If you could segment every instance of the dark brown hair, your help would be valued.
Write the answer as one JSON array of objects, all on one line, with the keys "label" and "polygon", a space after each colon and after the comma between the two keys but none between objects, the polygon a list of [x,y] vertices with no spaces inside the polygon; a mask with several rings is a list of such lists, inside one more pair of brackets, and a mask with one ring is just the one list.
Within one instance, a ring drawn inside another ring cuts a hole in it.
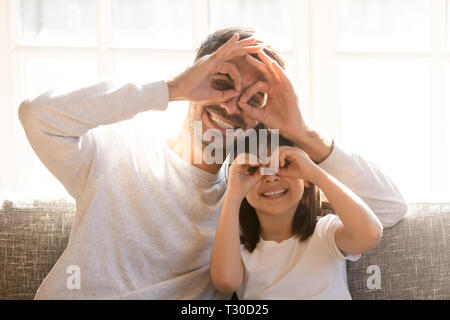
[{"label": "dark brown hair", "polygon": [[[319,188],[310,182],[308,187],[305,185],[303,194],[293,218],[292,225],[292,232],[302,241],[307,239],[313,234],[318,218],[328,213],[332,208],[330,204],[326,202],[322,202]],[[260,239],[260,223],[255,210],[249,203],[245,197],[241,204],[239,212],[239,216],[241,235],[241,242],[248,251],[252,253]],[[280,135],[279,138],[279,146],[294,146],[294,144]],[[261,128],[263,125],[257,125]]]},{"label": "dark brown hair", "polygon": [[[239,33],[239,41],[250,37],[255,34],[255,30],[250,28],[240,27],[229,27],[231,28],[221,29],[216,31],[208,36],[206,40],[202,42],[196,52],[195,61],[206,55],[214,53],[218,49],[230,39],[234,34]],[[255,43],[264,47],[263,51],[270,57],[276,61],[285,70],[285,64],[284,60],[278,52],[273,48],[262,41],[257,39]],[[252,54],[252,56],[258,59],[260,58],[256,54]]]}]

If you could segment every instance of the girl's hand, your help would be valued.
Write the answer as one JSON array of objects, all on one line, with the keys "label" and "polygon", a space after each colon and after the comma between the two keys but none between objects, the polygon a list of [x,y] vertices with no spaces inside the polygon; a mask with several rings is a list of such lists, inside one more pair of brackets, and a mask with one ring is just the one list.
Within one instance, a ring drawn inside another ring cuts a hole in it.
[{"label": "girl's hand", "polygon": [[[238,41],[240,35],[236,34],[225,43],[225,44],[212,54],[206,55],[195,62],[195,64],[173,79],[167,82],[169,90],[169,100],[186,100],[200,102],[221,102],[226,101],[241,94],[241,77],[237,68],[234,64],[227,61],[235,57],[242,56],[257,52],[261,47],[255,46],[251,46],[256,41],[253,37]],[[221,74],[229,76],[233,80],[234,88],[228,88],[225,90],[211,87],[212,77],[217,74]]]},{"label": "girl's hand", "polygon": [[271,158],[272,162],[271,165],[276,166],[276,157],[278,154],[279,166],[280,168],[277,175],[282,176],[292,177],[309,181],[315,184],[318,178],[321,173],[321,169],[314,163],[304,151],[296,147],[280,146],[274,153]]},{"label": "girl's hand", "polygon": [[236,158],[230,166],[229,170],[228,185],[227,192],[230,196],[234,197],[240,201],[242,201],[255,184],[262,178],[259,171],[260,162],[255,155],[246,153],[242,153]]},{"label": "girl's hand", "polygon": [[[257,54],[261,61],[249,55],[246,56],[247,62],[259,70],[265,77],[267,81],[259,81],[245,91],[242,95],[238,103],[245,114],[254,119],[265,124],[270,128],[275,129],[279,129],[282,135],[291,141],[295,141],[299,134],[307,130],[306,124],[301,114],[298,103],[298,99],[292,84],[282,68],[261,50]],[[261,108],[252,107],[247,101],[257,92],[267,93],[267,101],[265,106]]]}]

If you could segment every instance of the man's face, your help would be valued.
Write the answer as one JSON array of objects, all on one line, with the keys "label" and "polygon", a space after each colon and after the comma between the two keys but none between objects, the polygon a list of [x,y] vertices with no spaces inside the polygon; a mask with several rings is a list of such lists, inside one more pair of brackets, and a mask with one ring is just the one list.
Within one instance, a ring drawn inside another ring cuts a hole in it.
[{"label": "man's face", "polygon": [[[245,116],[238,105],[240,95],[225,102],[214,104],[190,103],[189,112],[191,134],[193,134],[193,121],[202,121],[202,133],[209,129],[215,129],[221,132],[225,137],[226,129],[241,129],[245,130],[253,128],[257,125],[257,121]],[[245,90],[259,80],[265,80],[262,74],[255,68],[247,63],[243,57],[237,57],[227,62],[234,63],[239,71],[241,76],[241,96]],[[214,89],[221,90],[226,90],[234,88],[233,81],[229,75],[221,74],[217,74],[212,77],[212,85]],[[249,101],[250,105],[256,105],[261,104],[264,99],[264,94],[258,93],[253,96]]]}]

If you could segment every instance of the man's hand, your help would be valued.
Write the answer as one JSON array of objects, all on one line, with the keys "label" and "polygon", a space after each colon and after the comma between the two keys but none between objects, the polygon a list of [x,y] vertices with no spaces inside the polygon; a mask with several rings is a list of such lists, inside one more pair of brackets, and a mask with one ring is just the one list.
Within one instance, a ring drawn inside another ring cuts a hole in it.
[{"label": "man's hand", "polygon": [[[186,100],[200,102],[223,102],[240,95],[241,87],[241,76],[235,65],[226,61],[236,57],[258,52],[257,51],[262,48],[258,46],[251,46],[256,41],[253,37],[238,41],[240,35],[236,34],[225,43],[225,44],[212,54],[204,56],[193,65],[172,80],[167,81],[169,92],[169,100]],[[219,90],[211,86],[212,78],[217,73],[229,75],[234,83],[234,87],[227,90]]]},{"label": "man's hand", "polygon": [[[273,60],[261,50],[257,52],[261,61],[249,55],[245,57],[247,62],[259,70],[266,77],[266,82],[262,81],[257,82],[243,93],[238,103],[245,114],[273,129],[279,129],[281,134],[305,151],[316,163],[323,161],[329,154],[332,149],[332,141],[324,139],[315,131],[308,127],[301,113],[298,102],[298,99],[292,84],[285,72],[276,61]],[[258,91],[266,92],[268,96],[266,105],[262,108],[257,108],[250,106],[247,102],[250,97]]]}]

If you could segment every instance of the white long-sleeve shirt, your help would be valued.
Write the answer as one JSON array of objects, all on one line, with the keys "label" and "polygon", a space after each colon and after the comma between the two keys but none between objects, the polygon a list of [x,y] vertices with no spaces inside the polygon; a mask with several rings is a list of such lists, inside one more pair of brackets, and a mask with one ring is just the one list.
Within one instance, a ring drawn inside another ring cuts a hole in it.
[{"label": "white long-sleeve shirt", "polygon": [[[117,123],[132,118],[138,113],[151,110],[166,110],[168,103],[168,88],[164,81],[140,85],[136,84],[115,85],[111,82],[104,82],[69,93],[60,95],[50,90],[32,101],[23,101],[19,109],[19,116],[31,146],[45,165],[76,200],[77,210],[68,246],[41,285],[35,299],[209,299],[230,298],[216,291],[209,277],[209,258],[226,188],[225,165],[216,175],[206,172],[184,161],[161,139],[149,141],[130,126],[125,127]],[[407,206],[398,189],[375,165],[335,143],[332,153],[319,166],[345,184],[365,201],[386,227],[394,225],[407,213]],[[73,270],[79,270],[79,287],[67,283],[73,279]]]}]

